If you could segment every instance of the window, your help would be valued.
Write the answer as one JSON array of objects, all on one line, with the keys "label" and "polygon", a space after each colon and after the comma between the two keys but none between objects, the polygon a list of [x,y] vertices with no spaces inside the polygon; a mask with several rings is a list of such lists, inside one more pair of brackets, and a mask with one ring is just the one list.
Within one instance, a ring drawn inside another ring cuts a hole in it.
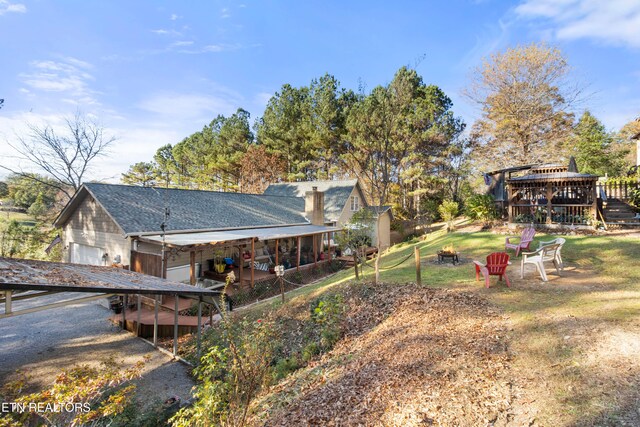
[{"label": "window", "polygon": [[351,211],[354,212],[359,210],[360,209],[359,202],[359,197],[357,196],[351,196],[350,200],[351,204]]}]

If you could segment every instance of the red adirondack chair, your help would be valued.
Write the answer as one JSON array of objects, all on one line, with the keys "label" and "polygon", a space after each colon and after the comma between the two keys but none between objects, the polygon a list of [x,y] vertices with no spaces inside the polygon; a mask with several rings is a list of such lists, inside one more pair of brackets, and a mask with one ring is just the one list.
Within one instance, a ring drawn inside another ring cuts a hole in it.
[{"label": "red adirondack chair", "polygon": [[511,239],[518,239],[518,236],[512,236],[506,237],[505,244],[505,251],[508,249],[515,249],[515,256],[517,257],[522,249],[527,249],[528,251],[530,245],[534,238],[536,232],[534,228],[529,227],[524,229],[520,237],[519,236],[520,241],[516,243],[511,242]]},{"label": "red adirondack chair", "polygon": [[499,276],[500,282],[504,276],[504,278],[508,287],[510,287],[510,282],[506,274],[506,269],[509,264],[510,266],[509,255],[505,252],[496,252],[488,255],[486,259],[486,264],[483,264],[478,261],[474,261],[476,273],[476,280],[479,280],[479,275],[481,272],[485,280],[485,286],[489,288],[489,275]]}]

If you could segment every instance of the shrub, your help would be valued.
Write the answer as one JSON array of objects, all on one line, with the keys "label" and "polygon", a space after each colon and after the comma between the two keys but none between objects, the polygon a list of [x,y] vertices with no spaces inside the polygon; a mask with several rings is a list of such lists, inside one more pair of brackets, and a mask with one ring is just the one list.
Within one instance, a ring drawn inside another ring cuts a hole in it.
[{"label": "shrub", "polygon": [[447,224],[447,231],[453,231],[454,228],[453,221],[458,214],[459,206],[457,202],[450,200],[444,200],[438,208],[441,217]]},{"label": "shrub", "polygon": [[486,223],[497,217],[495,206],[495,200],[493,196],[489,195],[476,194],[470,197],[466,202],[466,214],[472,219],[477,220],[481,220]]}]

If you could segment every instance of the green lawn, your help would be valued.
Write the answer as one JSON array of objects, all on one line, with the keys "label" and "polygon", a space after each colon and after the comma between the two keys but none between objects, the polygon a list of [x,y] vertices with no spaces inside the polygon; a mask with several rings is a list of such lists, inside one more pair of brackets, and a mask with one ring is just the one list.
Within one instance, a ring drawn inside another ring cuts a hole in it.
[{"label": "green lawn", "polygon": [[[567,241],[562,252],[566,267],[562,277],[558,277],[552,267],[547,284],[542,282],[535,271],[529,269],[524,279],[520,279],[519,259],[515,259],[507,272],[512,282],[511,289],[491,276],[491,287],[486,289],[483,282],[476,282],[472,260],[482,260],[489,252],[504,250],[504,236],[488,232],[464,232],[446,233],[439,231],[414,241],[396,246],[381,259],[381,281],[399,284],[415,281],[414,248],[418,247],[421,253],[423,286],[471,291],[487,299],[500,309],[509,324],[513,369],[521,380],[524,392],[538,412],[537,420],[542,425],[615,425],[640,419],[637,409],[640,399],[640,239],[636,237],[565,235]],[[335,285],[354,279],[353,268],[317,283],[288,294],[287,299],[295,302],[308,301]],[[446,245],[452,245],[460,252],[462,264],[456,266],[435,264],[436,252]],[[246,314],[257,316],[280,305],[279,299],[274,299],[252,307]],[[538,234],[532,248],[537,247],[537,241],[557,237]],[[373,278],[373,269],[365,268],[366,280]],[[406,261],[396,266],[398,262],[408,257]]]}]

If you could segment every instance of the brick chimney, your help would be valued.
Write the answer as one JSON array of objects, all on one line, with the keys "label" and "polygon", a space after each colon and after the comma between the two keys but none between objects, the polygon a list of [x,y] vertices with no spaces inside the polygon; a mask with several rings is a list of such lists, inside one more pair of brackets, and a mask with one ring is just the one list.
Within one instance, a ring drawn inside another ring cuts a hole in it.
[{"label": "brick chimney", "polygon": [[308,220],[314,225],[324,225],[324,192],[318,191],[316,186],[312,186],[312,191],[307,191],[305,194],[305,215]]}]

